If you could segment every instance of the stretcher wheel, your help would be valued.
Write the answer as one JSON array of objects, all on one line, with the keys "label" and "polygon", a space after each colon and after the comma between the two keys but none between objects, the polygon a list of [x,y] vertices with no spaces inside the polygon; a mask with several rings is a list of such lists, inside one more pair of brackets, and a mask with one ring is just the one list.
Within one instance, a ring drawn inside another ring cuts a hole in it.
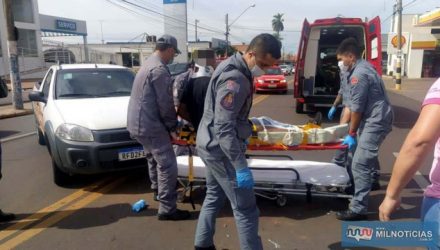
[{"label": "stretcher wheel", "polygon": [[278,195],[276,200],[276,204],[278,207],[282,207],[286,206],[287,202],[287,197],[284,195]]},{"label": "stretcher wheel", "polygon": [[182,203],[185,201],[185,190],[178,190],[177,195],[177,202]]}]

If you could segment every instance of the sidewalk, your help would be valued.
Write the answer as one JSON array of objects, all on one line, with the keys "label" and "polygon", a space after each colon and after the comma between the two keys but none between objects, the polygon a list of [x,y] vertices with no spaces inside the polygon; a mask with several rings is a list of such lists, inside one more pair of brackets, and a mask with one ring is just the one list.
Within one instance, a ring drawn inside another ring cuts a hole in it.
[{"label": "sidewalk", "polygon": [[33,114],[32,105],[31,101],[27,103],[24,103],[24,109],[22,110],[18,110],[14,109],[12,105],[10,105],[0,106],[0,119],[12,118],[13,117],[22,116],[26,115]]},{"label": "sidewalk", "polygon": [[384,83],[387,90],[392,93],[399,94],[422,103],[428,91],[431,86],[438,78],[431,78],[409,79],[405,79],[407,78],[402,79],[401,90],[395,90],[395,80],[391,77],[387,76],[383,76]]},{"label": "sidewalk", "polygon": [[[0,105],[0,119],[12,118],[13,117],[28,115],[33,113],[32,107],[32,103],[30,102],[24,102],[24,109],[22,110],[17,110],[13,108],[12,104],[6,105]],[[34,86],[35,82],[36,81],[22,81],[22,89],[25,90],[32,90]],[[9,82],[7,84],[9,91],[11,91],[11,87]],[[11,95],[11,93],[8,94]]]}]

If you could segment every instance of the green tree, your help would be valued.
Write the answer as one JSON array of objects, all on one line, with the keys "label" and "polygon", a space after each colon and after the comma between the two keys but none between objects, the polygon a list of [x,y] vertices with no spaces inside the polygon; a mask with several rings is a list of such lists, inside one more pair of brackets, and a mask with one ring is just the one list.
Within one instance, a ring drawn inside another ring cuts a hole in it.
[{"label": "green tree", "polygon": [[274,33],[273,35],[277,40],[281,42],[283,39],[279,34],[280,33]]},{"label": "green tree", "polygon": [[275,37],[276,36],[280,42],[283,39],[280,39],[280,31],[283,31],[284,29],[283,21],[284,22],[283,16],[284,14],[279,13],[275,15],[274,14],[272,21],[272,28],[276,33]]}]

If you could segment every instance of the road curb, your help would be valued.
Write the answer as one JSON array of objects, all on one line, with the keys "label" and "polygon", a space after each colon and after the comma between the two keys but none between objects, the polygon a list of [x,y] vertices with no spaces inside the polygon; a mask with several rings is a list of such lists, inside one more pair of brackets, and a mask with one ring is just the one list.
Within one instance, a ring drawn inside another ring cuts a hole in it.
[{"label": "road curb", "polygon": [[31,114],[33,114],[33,110],[31,109],[25,109],[23,110],[18,110],[10,112],[4,113],[0,113],[0,119],[4,119],[16,117],[23,116]]},{"label": "road curb", "polygon": [[[0,104],[0,107],[10,106],[13,104],[11,103],[2,103],[4,104]],[[23,104],[30,103],[32,103],[32,101],[28,100],[30,101],[23,101]]]}]

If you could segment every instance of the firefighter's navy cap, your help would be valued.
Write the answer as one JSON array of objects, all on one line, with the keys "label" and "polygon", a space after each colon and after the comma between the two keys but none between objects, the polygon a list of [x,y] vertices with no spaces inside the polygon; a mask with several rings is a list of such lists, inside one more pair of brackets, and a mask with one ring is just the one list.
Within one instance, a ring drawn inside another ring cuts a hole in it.
[{"label": "firefighter's navy cap", "polygon": [[157,41],[157,43],[162,44],[167,44],[172,46],[175,50],[177,54],[180,54],[182,52],[178,49],[177,42],[177,41],[175,37],[170,35],[164,34],[164,35],[160,37]]}]

